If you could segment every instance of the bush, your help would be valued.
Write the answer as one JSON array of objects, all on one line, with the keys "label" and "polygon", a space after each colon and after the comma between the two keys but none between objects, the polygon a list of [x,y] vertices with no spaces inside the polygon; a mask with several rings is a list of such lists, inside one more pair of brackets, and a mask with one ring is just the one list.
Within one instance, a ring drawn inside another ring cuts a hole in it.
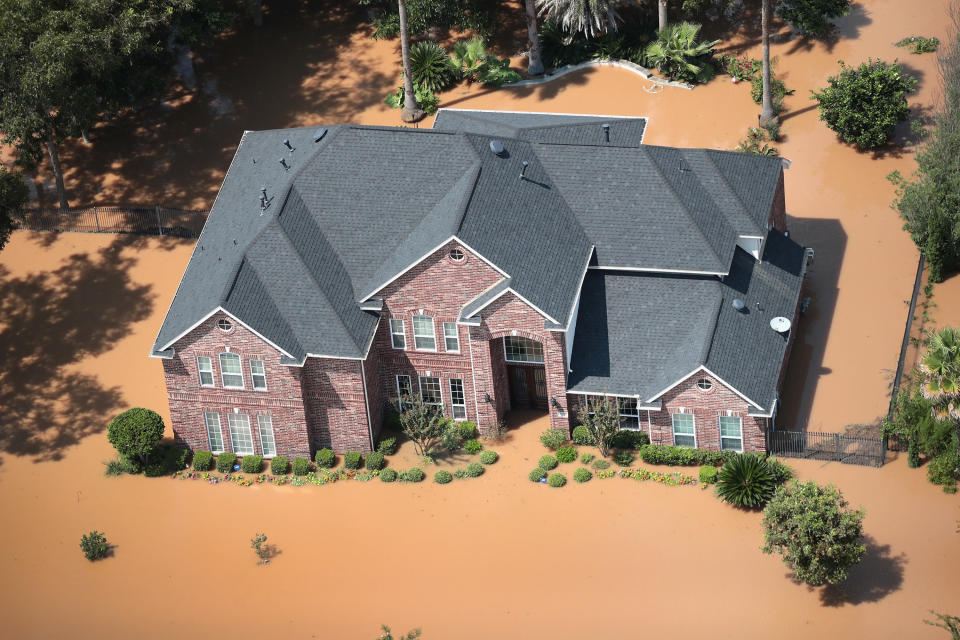
[{"label": "bush", "polygon": [[285,475],[289,469],[289,462],[287,458],[283,456],[274,456],[270,462],[270,468],[271,474],[276,476]]},{"label": "bush", "polygon": [[398,479],[401,481],[417,483],[422,481],[425,477],[424,472],[420,468],[414,467],[407,471],[400,472]]},{"label": "bush", "polygon": [[955,449],[954,450],[945,452],[932,459],[928,465],[928,478],[932,483],[943,486],[945,492],[950,493],[955,492],[957,481],[960,480],[960,456]]},{"label": "bush", "polygon": [[261,472],[262,468],[262,456],[256,455],[247,455],[242,458],[241,465],[241,469],[244,473],[257,474]]},{"label": "bush", "polygon": [[456,71],[452,61],[442,46],[430,41],[419,41],[412,46],[409,53],[411,77],[414,82],[434,92],[442,91],[452,85],[455,79]]},{"label": "bush", "polygon": [[829,19],[839,17],[847,14],[852,0],[781,0],[776,5],[776,14],[802,34],[820,37],[827,35],[832,28]]},{"label": "bush", "polygon": [[554,456],[550,455],[544,455],[539,459],[538,463],[539,467],[545,470],[552,470],[557,466],[558,462]]},{"label": "bush", "polygon": [[559,463],[567,463],[576,461],[578,454],[577,449],[572,446],[562,446],[556,450],[556,458]]},{"label": "bush", "polygon": [[383,423],[383,427],[385,431],[393,433],[398,433],[402,431],[402,427],[400,419],[400,414],[396,411],[390,411],[384,418]]},{"label": "bush", "polygon": [[295,457],[292,462],[292,471],[295,476],[305,476],[309,471],[309,459],[301,457]]},{"label": "bush", "polygon": [[81,539],[80,546],[86,559],[92,561],[106,557],[109,550],[109,545],[103,533],[97,531],[93,531],[88,534],[83,535]]},{"label": "bush", "polygon": [[459,479],[463,479],[468,477],[467,474],[466,469],[462,468],[458,469],[456,469],[453,473],[453,477]]},{"label": "bush", "polygon": [[371,471],[384,469],[385,463],[384,454],[378,452],[371,452],[366,456],[365,465],[366,469]]},{"label": "bush", "polygon": [[232,472],[237,458],[235,454],[231,452],[223,452],[218,455],[216,461],[216,470],[221,473],[228,473]]},{"label": "bush", "polygon": [[361,468],[362,464],[362,457],[361,453],[353,451],[349,451],[344,454],[344,468],[350,470],[355,470]]},{"label": "bush", "polygon": [[759,455],[742,454],[734,457],[724,464],[717,476],[717,494],[720,499],[740,508],[754,509],[763,507],[772,496],[776,486],[775,478],[766,460]]},{"label": "bush", "polygon": [[590,446],[594,444],[593,438],[588,429],[584,425],[579,425],[572,430],[572,440],[576,445],[585,446]]},{"label": "bush", "polygon": [[593,477],[591,472],[585,468],[578,468],[573,474],[573,478],[576,482],[581,483],[589,481]]},{"label": "bush", "polygon": [[[779,152],[777,148],[772,146],[767,142],[770,137],[769,128],[749,127],[747,138],[739,143],[734,149],[736,152],[765,156],[777,156]],[[774,126],[769,123],[768,127]]]},{"label": "bush", "polygon": [[795,578],[812,586],[841,583],[846,579],[849,568],[860,561],[865,552],[862,536],[863,511],[847,509],[848,503],[834,486],[820,487],[814,482],[799,483],[794,481],[778,488],[764,511],[763,522],[765,541],[762,551],[766,553],[779,552],[783,557],[784,563],[793,570]]},{"label": "bush", "polygon": [[140,473],[141,468],[136,462],[121,456],[118,457],[105,463],[105,475],[110,476],[115,476]]},{"label": "bush", "polygon": [[773,476],[774,482],[779,485],[785,483],[793,477],[793,472],[791,468],[785,464],[774,458],[767,459],[767,463]]},{"label": "bush", "polygon": [[494,451],[490,450],[486,450],[481,453],[479,458],[482,464],[489,465],[497,462],[499,455]]},{"label": "bush", "polygon": [[440,470],[435,473],[434,478],[434,482],[438,484],[446,484],[451,482],[453,478],[450,472],[444,470]]},{"label": "bush", "polygon": [[912,53],[916,54],[931,53],[936,51],[940,44],[939,38],[933,37],[928,38],[923,36],[912,36],[904,38],[895,44],[899,47],[909,47]]},{"label": "bush", "polygon": [[538,467],[529,472],[528,479],[533,482],[539,482],[546,477],[547,473],[542,467]]},{"label": "bush", "polygon": [[636,455],[633,451],[625,450],[618,450],[613,455],[613,460],[616,465],[623,467],[630,467],[636,459]]},{"label": "bush", "polygon": [[708,82],[714,75],[713,47],[721,41],[697,42],[701,25],[683,22],[671,24],[657,33],[657,39],[649,44],[645,51],[647,61],[671,79],[689,82]]},{"label": "bush", "polygon": [[562,429],[551,428],[541,433],[540,440],[543,445],[549,449],[556,449],[563,445],[567,440],[567,435]]},{"label": "bush", "polygon": [[603,470],[607,469],[612,465],[606,460],[602,459],[598,459],[593,462],[591,466],[596,470]]},{"label": "bush", "polygon": [[397,480],[397,473],[393,469],[387,468],[381,471],[379,475],[381,481],[387,483],[393,482]]},{"label": "bush", "polygon": [[596,458],[595,454],[591,453],[585,453],[580,456],[580,462],[583,464],[589,464]]},{"label": "bush", "polygon": [[615,433],[611,440],[610,444],[611,448],[618,449],[637,449],[641,446],[649,443],[649,437],[645,432],[632,430],[621,429]]},{"label": "bush", "polygon": [[317,451],[315,457],[315,461],[318,468],[334,468],[336,461],[336,455],[330,448],[324,448]]},{"label": "bush", "polygon": [[648,464],[664,464],[672,466],[695,466],[709,465],[718,466],[722,465],[737,453],[725,450],[721,451],[664,445],[642,445],[639,451],[641,459]]},{"label": "bush", "polygon": [[554,473],[549,476],[547,484],[552,487],[556,488],[563,487],[566,483],[566,477],[561,473]]},{"label": "bush", "polygon": [[706,465],[699,468],[699,480],[703,483],[712,484],[717,481],[718,469],[712,465]]},{"label": "bush", "polygon": [[150,455],[155,452],[163,436],[164,430],[163,420],[156,412],[143,408],[133,408],[119,414],[110,421],[107,428],[109,441],[121,456],[138,460],[141,465],[146,465],[149,461]]},{"label": "bush", "polygon": [[856,144],[860,149],[871,149],[879,147],[887,143],[897,123],[906,120],[909,114],[906,94],[912,92],[916,85],[916,79],[908,75],[899,64],[870,59],[856,68],[846,66],[842,61],[840,74],[829,78],[829,86],[818,92],[812,91],[812,98],[818,100],[820,117],[843,141]]},{"label": "bush", "polygon": [[474,439],[470,439],[465,442],[463,446],[464,450],[468,453],[472,454],[476,454],[483,450],[483,446],[478,440]]},{"label": "bush", "polygon": [[[415,83],[414,88],[415,97],[418,107],[428,115],[433,115],[437,110],[439,103],[439,98],[431,91],[427,88]],[[405,100],[404,88],[401,85],[395,92],[388,94],[383,102],[392,108],[403,108]]]},{"label": "bush", "polygon": [[198,451],[194,454],[193,463],[193,468],[197,471],[209,471],[213,466],[213,454],[209,451]]},{"label": "bush", "polygon": [[459,429],[462,439],[467,440],[474,439],[477,434],[477,428],[475,422],[470,421],[457,422],[457,428]]},{"label": "bush", "polygon": [[483,474],[485,470],[484,466],[480,463],[476,462],[472,462],[466,466],[465,471],[467,477],[477,477]]},{"label": "bush", "polygon": [[187,462],[189,455],[189,451],[178,446],[171,442],[167,442],[160,445],[152,454],[150,463],[143,467],[144,474],[149,477],[157,477],[166,475],[187,468]]},{"label": "bush", "polygon": [[397,447],[397,438],[394,436],[388,436],[380,439],[378,446],[377,451],[385,456],[395,454]]}]

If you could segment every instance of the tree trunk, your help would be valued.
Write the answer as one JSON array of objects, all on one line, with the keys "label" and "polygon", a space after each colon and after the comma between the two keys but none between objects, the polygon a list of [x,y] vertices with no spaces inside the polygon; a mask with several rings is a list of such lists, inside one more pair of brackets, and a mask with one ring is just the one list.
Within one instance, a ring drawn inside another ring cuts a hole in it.
[{"label": "tree trunk", "polygon": [[541,57],[541,52],[538,33],[537,20],[537,16],[534,4],[534,0],[524,0],[527,24],[528,40],[528,75],[540,75],[544,73],[544,66]]},{"label": "tree trunk", "polygon": [[262,0],[247,0],[250,17],[255,27],[262,27],[263,23]]},{"label": "tree trunk", "polygon": [[406,0],[398,0],[400,26],[401,46],[404,88],[404,104],[401,114],[402,120],[406,122],[415,122],[421,120],[425,114],[417,105],[410,68],[409,45],[409,37],[407,25]]},{"label": "tree trunk", "polygon": [[776,120],[776,114],[773,109],[771,88],[770,65],[769,28],[771,5],[771,0],[762,0],[762,12],[761,16],[762,36],[762,106],[759,121],[760,126],[764,126]]},{"label": "tree trunk", "polygon": [[47,140],[46,144],[48,152],[55,178],[60,207],[62,209],[68,209],[69,205],[66,196],[65,188],[62,171],[59,159],[57,144],[51,132]]},{"label": "tree trunk", "polygon": [[659,25],[658,30],[663,31],[667,26],[667,0],[658,0],[658,21]]}]

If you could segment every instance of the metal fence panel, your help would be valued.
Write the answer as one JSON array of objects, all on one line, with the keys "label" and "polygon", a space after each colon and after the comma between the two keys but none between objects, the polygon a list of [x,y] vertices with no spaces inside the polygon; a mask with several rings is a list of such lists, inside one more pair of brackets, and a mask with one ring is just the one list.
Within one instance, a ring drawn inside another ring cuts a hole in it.
[{"label": "metal fence panel", "polygon": [[167,208],[157,205],[150,207],[134,207],[100,206],[74,209],[40,208],[27,210],[22,220],[17,221],[17,227],[21,229],[44,231],[60,231],[102,233],[129,233],[155,235],[170,235],[186,238],[194,238],[199,236],[209,212]]},{"label": "metal fence panel", "polygon": [[782,457],[789,457],[841,462],[845,463],[879,467],[885,463],[886,447],[882,438],[871,438],[853,437],[832,433],[775,430],[767,435],[767,448],[769,454]]}]

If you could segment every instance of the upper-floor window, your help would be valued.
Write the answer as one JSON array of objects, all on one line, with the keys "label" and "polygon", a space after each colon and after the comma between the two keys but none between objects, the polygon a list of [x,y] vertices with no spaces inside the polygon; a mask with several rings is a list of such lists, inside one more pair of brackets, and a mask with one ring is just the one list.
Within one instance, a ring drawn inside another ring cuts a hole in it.
[{"label": "upper-floor window", "polygon": [[241,389],[244,387],[240,355],[233,353],[226,352],[219,354],[219,358],[223,387],[230,389]]},{"label": "upper-floor window", "polygon": [[721,449],[726,450],[743,451],[742,424],[741,418],[736,416],[719,416],[719,424],[721,440]]},{"label": "upper-floor window", "polygon": [[445,350],[448,352],[460,352],[458,330],[456,322],[443,322],[443,328],[445,343]]},{"label": "upper-floor window", "polygon": [[620,417],[620,429],[638,430],[640,428],[639,421],[639,413],[637,399],[629,397],[617,397],[618,406],[618,410]]},{"label": "upper-floor window", "polygon": [[403,320],[391,318],[389,322],[392,346],[395,349],[405,349],[405,329]]},{"label": "upper-floor window", "polygon": [[683,413],[674,413],[672,416],[672,422],[674,438],[674,445],[696,447],[696,441],[694,419],[693,414]]},{"label": "upper-floor window", "polygon": [[415,348],[419,350],[428,350],[433,351],[437,350],[434,322],[432,317],[426,316],[418,315],[413,317],[413,326],[415,342]]},{"label": "upper-floor window", "polygon": [[233,329],[233,325],[231,321],[225,318],[222,318],[217,321],[217,326],[221,331],[228,332]]},{"label": "upper-floor window", "polygon": [[211,387],[215,386],[214,381],[214,377],[212,363],[212,358],[208,356],[197,356],[197,363],[200,385],[206,387]]},{"label": "upper-floor window", "polygon": [[250,362],[251,375],[253,388],[256,390],[267,390],[267,384],[265,370],[264,361],[259,359],[252,359]]},{"label": "upper-floor window", "polygon": [[421,397],[424,404],[433,405],[438,405],[442,406],[442,394],[440,378],[436,377],[419,377]]},{"label": "upper-floor window", "polygon": [[544,363],[542,344],[538,342],[524,337],[516,336],[505,336],[504,341],[505,359],[510,362]]}]

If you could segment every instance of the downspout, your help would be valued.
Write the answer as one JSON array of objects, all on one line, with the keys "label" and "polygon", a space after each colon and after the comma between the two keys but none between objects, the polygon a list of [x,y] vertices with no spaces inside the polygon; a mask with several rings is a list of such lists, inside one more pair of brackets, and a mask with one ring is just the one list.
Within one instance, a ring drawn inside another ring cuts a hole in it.
[{"label": "downspout", "polygon": [[364,361],[360,360],[362,384],[364,395],[366,415],[368,423],[368,432],[370,443],[371,452],[375,451],[373,431],[372,430],[372,423],[369,405],[365,375],[365,370]]},{"label": "downspout", "polygon": [[476,379],[472,343],[472,337],[470,327],[467,325],[468,335],[468,346],[470,350],[471,375],[472,379],[473,393],[475,408],[475,418],[479,430],[480,421],[479,406],[477,396]]}]

